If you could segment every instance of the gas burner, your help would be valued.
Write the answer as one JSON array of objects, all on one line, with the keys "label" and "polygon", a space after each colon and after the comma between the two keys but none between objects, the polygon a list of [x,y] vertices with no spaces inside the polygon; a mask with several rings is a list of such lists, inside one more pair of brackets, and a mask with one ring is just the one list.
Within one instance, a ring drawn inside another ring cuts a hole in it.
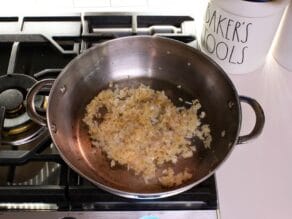
[{"label": "gas burner", "polygon": [[[0,77],[0,106],[5,109],[4,118],[0,118],[3,122],[3,127],[0,128],[3,129],[2,134],[2,144],[14,145],[18,145],[27,143],[36,138],[45,129],[40,129],[39,126],[32,121],[27,114],[24,102],[24,98],[26,95],[28,90],[37,80],[30,76],[22,74],[8,74]],[[35,104],[39,109],[46,104],[46,100],[44,96],[37,96]]]},{"label": "gas burner", "polygon": [[0,93],[0,105],[5,107],[7,115],[8,114],[13,113],[18,111],[22,108],[23,98],[23,93],[16,89],[8,89]]}]

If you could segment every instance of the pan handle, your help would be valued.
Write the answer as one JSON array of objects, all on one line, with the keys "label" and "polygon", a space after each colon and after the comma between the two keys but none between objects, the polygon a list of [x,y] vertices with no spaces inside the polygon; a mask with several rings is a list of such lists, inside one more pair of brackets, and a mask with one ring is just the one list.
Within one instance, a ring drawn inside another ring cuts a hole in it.
[{"label": "pan handle", "polygon": [[53,84],[55,80],[53,79],[45,79],[40,81],[39,81],[32,86],[28,92],[27,96],[26,97],[27,112],[30,118],[35,122],[43,126],[47,126],[47,120],[46,116],[41,115],[38,113],[37,113],[35,105],[35,98],[37,94],[42,90],[40,89],[51,87]]},{"label": "pan handle", "polygon": [[256,116],[256,121],[254,127],[250,133],[246,135],[240,136],[238,138],[237,144],[241,144],[246,143],[255,138],[262,132],[264,126],[265,120],[265,116],[263,110],[261,106],[256,100],[249,97],[243,96],[239,96],[240,102],[244,102],[250,105],[254,111]]}]

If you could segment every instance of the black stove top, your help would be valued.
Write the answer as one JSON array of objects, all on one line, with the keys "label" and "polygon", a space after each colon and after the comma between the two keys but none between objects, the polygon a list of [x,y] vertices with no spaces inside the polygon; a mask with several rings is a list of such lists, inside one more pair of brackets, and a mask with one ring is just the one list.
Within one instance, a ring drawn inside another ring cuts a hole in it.
[{"label": "black stove top", "polygon": [[[81,177],[68,167],[61,158],[53,144],[46,128],[39,126],[31,121],[25,111],[25,96],[29,88],[38,80],[46,78],[55,78],[70,60],[94,44],[119,37],[134,35],[159,35],[179,40],[194,46],[196,42],[195,31],[190,27],[194,26],[193,18],[186,16],[151,15],[147,14],[119,13],[113,14],[84,13],[68,15],[43,17],[0,17],[0,27],[6,27],[0,34],[0,152],[0,210],[8,210],[12,203],[43,203],[39,209],[70,210],[79,210],[83,211],[98,210],[190,210],[217,209],[217,196],[214,175],[192,189],[176,196],[157,200],[132,200],[116,196],[99,189]],[[36,101],[38,111],[44,113],[47,102],[48,91],[44,90],[38,96]],[[27,204],[26,209],[34,205]]]}]

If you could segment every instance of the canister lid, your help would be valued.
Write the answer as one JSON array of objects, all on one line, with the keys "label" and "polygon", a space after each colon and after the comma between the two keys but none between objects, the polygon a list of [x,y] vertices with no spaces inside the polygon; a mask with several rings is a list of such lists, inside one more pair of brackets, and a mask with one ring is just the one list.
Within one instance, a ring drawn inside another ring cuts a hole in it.
[{"label": "canister lid", "polygon": [[280,12],[285,8],[289,2],[289,0],[275,0],[263,2],[257,1],[258,2],[253,1],[235,0],[211,0],[212,3],[218,6],[224,10],[235,15],[240,15],[240,16],[253,18],[254,17],[262,17],[271,16]]}]

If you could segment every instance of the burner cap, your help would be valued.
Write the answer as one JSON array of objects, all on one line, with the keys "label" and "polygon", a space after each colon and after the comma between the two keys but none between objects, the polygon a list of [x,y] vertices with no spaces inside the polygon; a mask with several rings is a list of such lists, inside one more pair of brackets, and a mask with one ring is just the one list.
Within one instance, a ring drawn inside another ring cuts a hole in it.
[{"label": "burner cap", "polygon": [[22,92],[16,89],[9,89],[0,93],[0,105],[6,107],[4,108],[8,111],[14,111],[20,108],[23,102],[23,96]]},{"label": "burner cap", "polygon": [[6,110],[6,112],[10,115],[7,117],[15,117],[16,113],[19,115],[19,114],[23,114],[23,102],[29,88],[35,83],[36,83],[36,79],[35,79],[28,75],[20,74],[8,74],[6,75],[0,76],[0,106],[4,106]]}]

